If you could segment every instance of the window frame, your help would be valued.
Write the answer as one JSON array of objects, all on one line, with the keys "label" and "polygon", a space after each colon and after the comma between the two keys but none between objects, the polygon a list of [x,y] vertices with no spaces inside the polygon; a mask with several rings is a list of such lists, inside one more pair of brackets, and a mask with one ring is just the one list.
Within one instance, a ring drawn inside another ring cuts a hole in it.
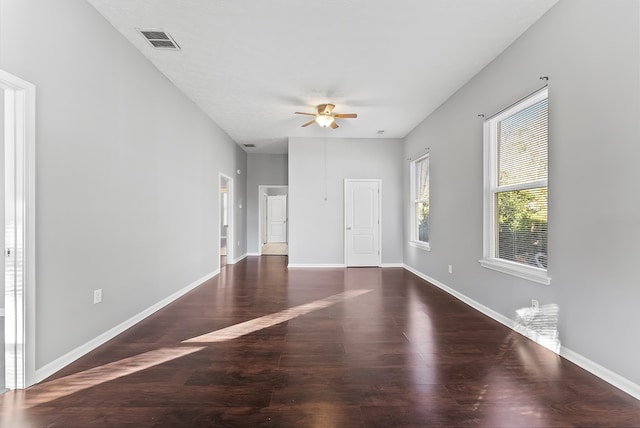
[{"label": "window frame", "polygon": [[[540,188],[544,187],[548,190],[548,171],[546,179],[522,184],[503,186],[498,186],[498,170],[497,123],[504,119],[530,107],[548,97],[548,86],[541,89],[513,104],[495,115],[484,120],[484,160],[483,225],[483,257],[479,262],[483,267],[549,286],[551,279],[548,274],[548,268],[541,268],[499,258],[496,253],[496,242],[498,238],[497,222],[497,196],[499,192]],[[549,203],[547,199],[547,214]]]},{"label": "window frame", "polygon": [[[429,241],[423,241],[419,240],[418,222],[417,213],[417,204],[422,203],[426,201],[430,206],[430,194],[428,199],[419,199],[418,194],[419,190],[417,185],[418,177],[416,177],[417,169],[416,167],[417,163],[426,159],[427,163],[427,169],[429,172],[429,178],[427,183],[427,187],[430,188],[430,155],[428,151],[410,162],[410,177],[411,223],[411,235],[409,241],[410,246],[427,251],[431,250],[429,233]],[[430,218],[429,220],[429,227],[430,225]]]}]

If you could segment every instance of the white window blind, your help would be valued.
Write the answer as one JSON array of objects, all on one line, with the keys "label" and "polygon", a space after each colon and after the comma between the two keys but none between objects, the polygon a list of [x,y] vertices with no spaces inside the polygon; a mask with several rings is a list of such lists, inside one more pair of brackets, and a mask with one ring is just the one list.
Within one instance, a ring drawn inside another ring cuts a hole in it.
[{"label": "white window blind", "polygon": [[502,259],[546,269],[547,237],[547,221],[548,117],[548,99],[545,98],[497,122],[498,169],[497,204],[498,211],[497,222],[497,257]]},{"label": "white window blind", "polygon": [[429,155],[426,154],[413,161],[411,166],[412,184],[411,188],[412,194],[412,242],[420,244],[428,245],[429,241],[429,218],[430,214],[429,195]]},{"label": "white window blind", "polygon": [[547,264],[548,214],[548,90],[545,88],[486,121],[485,145],[487,150],[485,176],[489,183],[485,196],[487,211],[485,215],[485,261],[492,263],[507,262],[502,267],[509,270],[512,266],[517,273],[533,271],[533,275],[546,275]]}]

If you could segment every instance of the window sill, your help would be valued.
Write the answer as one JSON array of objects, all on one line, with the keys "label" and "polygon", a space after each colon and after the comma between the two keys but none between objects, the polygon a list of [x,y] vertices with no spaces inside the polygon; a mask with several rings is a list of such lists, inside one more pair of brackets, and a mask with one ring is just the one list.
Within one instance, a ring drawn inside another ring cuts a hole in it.
[{"label": "window sill", "polygon": [[478,261],[483,267],[497,271],[531,281],[545,285],[549,285],[552,279],[547,275],[547,271],[543,269],[527,266],[502,260],[492,259],[483,259]]},{"label": "window sill", "polygon": [[409,241],[409,246],[420,249],[426,251],[430,251],[430,244],[428,243],[416,241]]}]

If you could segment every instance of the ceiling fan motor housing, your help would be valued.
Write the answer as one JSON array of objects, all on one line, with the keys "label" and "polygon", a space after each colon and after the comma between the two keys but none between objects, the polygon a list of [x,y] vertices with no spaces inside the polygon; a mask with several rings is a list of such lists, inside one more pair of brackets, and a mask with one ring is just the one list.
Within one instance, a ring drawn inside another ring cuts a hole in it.
[{"label": "ceiling fan motor housing", "polygon": [[324,128],[331,127],[333,130],[339,127],[335,121],[336,118],[357,118],[357,114],[353,113],[343,114],[334,114],[333,111],[336,105],[326,103],[328,104],[321,104],[317,106],[317,113],[295,112],[295,114],[298,114],[311,116],[315,116],[315,119],[308,122],[302,125],[303,128],[315,122],[320,126]]}]

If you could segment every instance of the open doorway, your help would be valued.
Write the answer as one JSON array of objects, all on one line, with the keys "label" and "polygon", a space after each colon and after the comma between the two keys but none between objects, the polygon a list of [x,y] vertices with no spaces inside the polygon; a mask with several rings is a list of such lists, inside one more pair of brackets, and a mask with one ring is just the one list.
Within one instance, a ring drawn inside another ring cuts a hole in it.
[{"label": "open doorway", "polygon": [[4,325],[4,364],[3,389],[23,389],[33,384],[35,380],[35,115],[35,86],[15,76],[0,70],[0,92],[2,92],[2,108],[0,114],[2,142],[4,154],[2,176],[4,228],[3,238],[4,264],[4,297],[1,301]]},{"label": "open doorway", "polygon": [[[4,149],[0,150],[0,168],[2,168],[0,175],[0,224],[5,224],[5,206],[4,196],[5,192],[4,185]],[[5,326],[5,294],[3,291],[0,295],[0,342],[4,350],[6,346],[4,330]],[[5,128],[4,98],[4,88],[0,92],[0,145],[4,148]],[[5,374],[5,352],[0,352],[0,373]],[[0,393],[5,392],[5,376],[0,376]],[[0,278],[5,278],[5,267],[4,263],[0,263]],[[4,233],[0,233],[0,248],[5,248],[5,238]]]},{"label": "open doorway", "polygon": [[221,270],[226,265],[228,261],[233,261],[233,238],[232,234],[233,228],[232,224],[233,214],[233,179],[221,173],[219,175],[219,194],[220,220],[219,224],[220,242],[220,266]]},{"label": "open doorway", "polygon": [[288,255],[288,186],[284,185],[260,185],[258,194],[259,196],[259,241],[258,246],[261,255]]}]

